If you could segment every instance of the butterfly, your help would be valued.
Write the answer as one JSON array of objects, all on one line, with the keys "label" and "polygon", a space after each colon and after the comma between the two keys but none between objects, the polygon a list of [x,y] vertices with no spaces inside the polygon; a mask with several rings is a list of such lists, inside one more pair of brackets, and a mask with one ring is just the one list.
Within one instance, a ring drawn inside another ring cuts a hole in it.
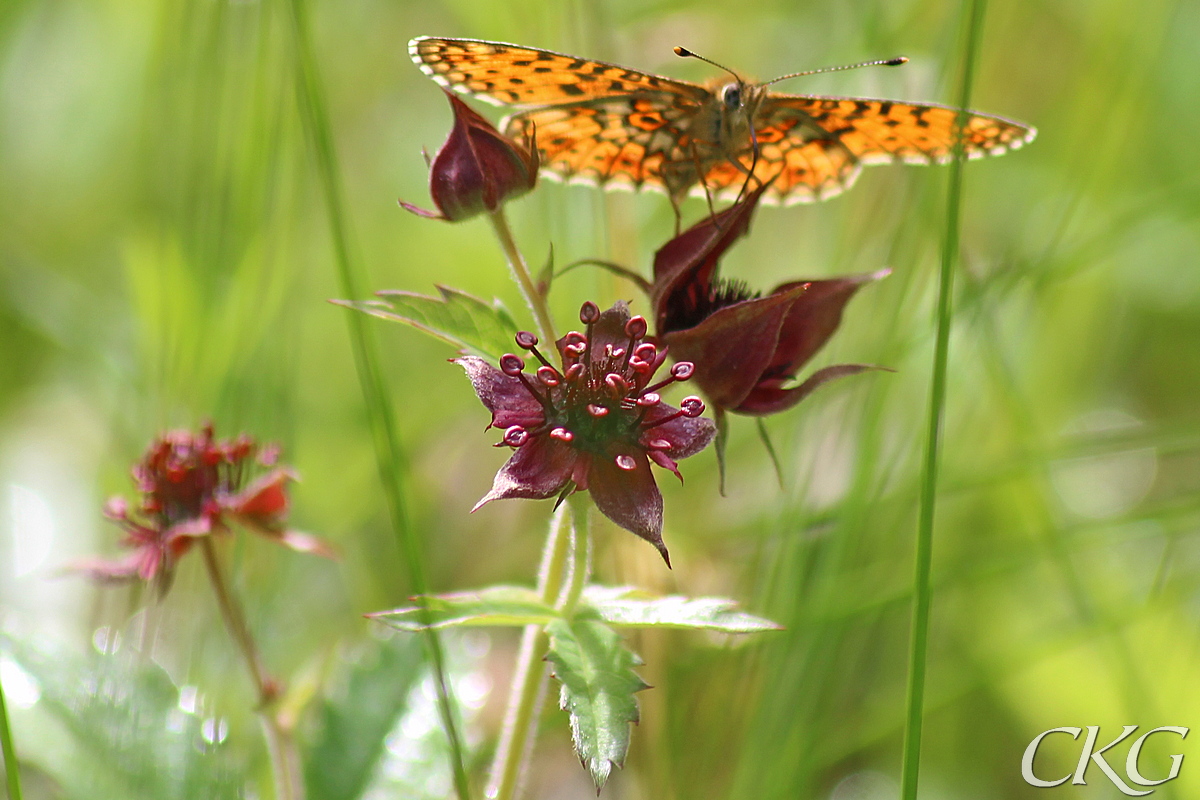
[{"label": "butterfly", "polygon": [[[410,55],[422,71],[444,86],[493,104],[519,109],[500,123],[506,136],[536,142],[544,174],[568,182],[631,190],[650,189],[667,193],[676,207],[687,194],[735,200],[752,180],[769,186],[762,201],[786,205],[823,200],[851,187],[863,165],[899,162],[929,165],[953,159],[958,109],[938,104],[918,104],[880,99],[782,94],[735,75],[702,85],[545,50],[482,40],[419,37],[409,42]],[[1037,133],[1032,127],[997,116],[971,113],[962,128],[962,149],[968,159],[1003,153],[1029,143]],[[695,55],[676,47],[678,55]]]}]

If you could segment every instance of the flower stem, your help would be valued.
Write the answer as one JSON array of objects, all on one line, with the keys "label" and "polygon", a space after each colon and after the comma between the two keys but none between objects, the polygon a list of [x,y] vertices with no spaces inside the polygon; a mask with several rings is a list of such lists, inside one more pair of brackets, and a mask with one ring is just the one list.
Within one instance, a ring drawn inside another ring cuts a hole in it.
[{"label": "flower stem", "polygon": [[588,515],[591,505],[591,496],[578,492],[570,496],[568,502],[571,508],[572,528],[571,555],[572,559],[571,568],[560,593],[556,607],[567,619],[572,616],[582,595],[589,573],[590,541],[588,525]]},{"label": "flower stem", "polygon": [[[514,800],[531,750],[542,686],[546,676],[546,667],[542,658],[548,647],[548,638],[542,625],[528,625],[523,631],[507,707],[486,796],[494,800]],[[581,495],[575,494],[570,503],[560,506],[552,521],[539,568],[537,588],[541,601],[563,610],[566,601],[573,596],[572,609],[577,602],[586,578],[588,546],[587,535],[586,505],[576,500]],[[572,562],[568,571],[568,556]]]},{"label": "flower stem", "polygon": [[489,215],[511,271],[536,321],[538,335],[543,342],[552,344],[555,340],[554,327],[545,298],[537,289],[529,272],[526,261],[515,243],[502,206]]},{"label": "flower stem", "polygon": [[967,14],[962,79],[959,96],[959,113],[955,124],[956,142],[949,180],[946,230],[941,257],[937,311],[937,326],[926,443],[921,484],[915,565],[912,618],[901,785],[901,800],[916,800],[918,787],[931,595],[930,580],[941,428],[946,396],[946,383],[952,310],[954,263],[958,255],[963,162],[961,132],[966,119],[986,0],[970,0]]},{"label": "flower stem", "polygon": [[22,800],[22,793],[20,781],[18,763],[3,690],[2,682],[0,682],[0,751],[3,755],[2,763],[6,774],[8,795],[9,800]]},{"label": "flower stem", "polygon": [[203,537],[200,543],[208,575],[214,590],[225,625],[239,650],[255,685],[258,696],[258,712],[262,723],[273,775],[276,800],[303,800],[304,788],[301,776],[300,761],[294,740],[277,717],[274,707],[279,695],[279,686],[266,671],[260,653],[247,624],[243,613],[232,594],[221,570],[211,537]]}]

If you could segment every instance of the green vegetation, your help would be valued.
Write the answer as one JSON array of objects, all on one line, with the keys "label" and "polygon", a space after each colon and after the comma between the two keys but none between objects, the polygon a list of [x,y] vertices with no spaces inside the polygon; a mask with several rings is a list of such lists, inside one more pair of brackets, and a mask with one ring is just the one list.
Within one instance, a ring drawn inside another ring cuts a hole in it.
[{"label": "green vegetation", "polygon": [[[434,152],[451,124],[443,93],[408,60],[407,40],[425,34],[517,41],[701,82],[716,69],[670,53],[676,44],[758,77],[903,53],[907,66],[797,78],[778,90],[957,102],[970,2],[608,3],[198,2],[191,0],[8,0],[0,5],[0,672],[25,799],[272,797],[271,767],[254,708],[256,697],[197,558],[183,561],[163,602],[139,588],[97,586],[60,569],[91,554],[116,555],[119,530],[100,516],[105,498],[131,492],[128,469],[158,432],[214,421],[218,434],[278,442],[302,480],[291,487],[291,525],[335,543],[341,560],[310,558],[240,534],[217,547],[269,670],[286,685],[276,709],[295,724],[309,800],[449,797],[465,779],[480,798],[497,739],[520,633],[508,626],[467,628],[476,597],[433,608],[438,634],[397,632],[362,615],[392,609],[407,632],[427,626],[409,596],[510,585],[503,625],[553,619],[577,720],[640,718],[626,742],[588,742],[599,772],[605,753],[628,753],[603,790],[613,800],[886,800],[900,795],[914,575],[941,261],[948,221],[949,167],[871,166],[848,193],[820,204],[757,210],[751,235],[724,258],[723,270],[753,287],[892,269],[849,304],[840,330],[805,371],[848,362],[890,367],[838,380],[765,423],[781,477],[751,418],[729,416],[724,498],[712,447],[682,463],[686,485],[659,471],[672,571],[648,544],[593,513],[593,575],[611,594],[588,589],[581,603],[617,625],[628,651],[614,646],[588,616],[569,623],[531,592],[552,501],[477,503],[507,455],[461,368],[446,362],[460,345],[493,358],[507,330],[534,326],[486,219],[440,224],[404,213],[396,198],[429,207],[423,147]],[[1022,151],[963,165],[931,566],[920,785],[925,798],[1100,798],[1116,793],[1094,766],[1086,787],[1032,788],[1021,779],[1020,757],[1034,736],[1053,727],[1100,725],[1103,745],[1123,726],[1188,726],[1200,720],[1195,599],[1200,575],[1200,147],[1200,7],[1175,0],[989,2],[974,59],[971,106],[1037,125],[1039,137]],[[676,222],[665,197],[609,194],[544,181],[504,211],[531,270],[599,258],[645,275]],[[593,779],[580,766],[552,683],[526,784],[528,798],[588,797]],[[549,305],[561,330],[574,322],[582,298],[650,313],[639,287],[612,271],[582,266],[555,276]],[[638,708],[588,707],[587,666],[606,657],[623,668]],[[453,332],[454,345],[326,302],[372,302],[376,290],[400,290],[369,308]],[[1081,746],[1058,736],[1038,753],[1038,774],[1056,778],[1073,770]],[[1165,776],[1168,754],[1196,752],[1166,735],[1146,744],[1142,774]],[[1155,800],[1200,794],[1200,769],[1190,758]],[[456,778],[440,719],[457,720],[465,774]],[[646,629],[668,605],[704,630]],[[455,707],[440,706],[431,655],[439,653]],[[703,200],[686,201],[685,226],[707,213]],[[737,602],[705,608],[681,599],[705,595]],[[1128,740],[1108,760],[1122,774]]]}]

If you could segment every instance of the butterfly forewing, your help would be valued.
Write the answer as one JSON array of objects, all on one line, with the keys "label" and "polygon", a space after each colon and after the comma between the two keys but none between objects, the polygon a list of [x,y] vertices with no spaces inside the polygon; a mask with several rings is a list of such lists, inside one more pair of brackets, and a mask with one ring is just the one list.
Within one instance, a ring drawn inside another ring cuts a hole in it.
[{"label": "butterfly forewing", "polygon": [[[764,131],[761,141],[780,131],[804,133],[816,127],[825,131],[865,164],[899,161],[921,164],[943,162],[952,158],[958,109],[935,104],[914,104],[878,99],[784,95],[770,95],[765,103],[759,124]],[[971,113],[963,129],[963,147],[968,158],[977,158],[1018,148],[1033,138],[1035,131],[1021,124],[998,117]]]},{"label": "butterfly forewing", "polygon": [[446,86],[498,105],[539,106],[578,102],[589,99],[626,95],[645,91],[688,96],[702,101],[708,93],[700,86],[653,75],[598,61],[589,60],[549,51],[503,43],[474,40],[421,37],[411,41],[409,47],[412,58],[424,72]]}]

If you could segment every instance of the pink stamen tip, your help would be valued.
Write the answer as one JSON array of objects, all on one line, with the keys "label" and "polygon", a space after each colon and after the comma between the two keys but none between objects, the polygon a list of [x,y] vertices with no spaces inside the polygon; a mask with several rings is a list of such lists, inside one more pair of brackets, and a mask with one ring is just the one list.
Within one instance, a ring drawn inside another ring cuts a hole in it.
[{"label": "pink stamen tip", "polygon": [[567,443],[571,442],[574,438],[574,434],[568,430],[562,427],[556,427],[550,431],[549,435],[550,437],[561,441]]},{"label": "pink stamen tip", "polygon": [[643,316],[637,315],[628,320],[625,326],[625,333],[632,339],[642,339],[646,334],[648,327],[646,320]]},{"label": "pink stamen tip", "polygon": [[558,386],[561,381],[561,376],[553,367],[543,366],[538,368],[536,373],[537,377],[541,383],[548,387]]},{"label": "pink stamen tip", "polygon": [[586,345],[587,341],[587,337],[583,334],[577,331],[571,331],[566,334],[563,339],[565,346],[582,345]]},{"label": "pink stamen tip", "polygon": [[656,360],[658,353],[656,346],[649,343],[641,343],[634,350],[633,357],[646,362],[652,362]]},{"label": "pink stamen tip", "polygon": [[586,352],[586,346],[582,344],[568,344],[563,348],[566,355],[577,359]]},{"label": "pink stamen tip", "polygon": [[654,392],[648,392],[637,399],[636,404],[642,408],[652,407],[659,404],[662,401],[660,395]]},{"label": "pink stamen tip", "polygon": [[514,377],[523,371],[525,364],[524,360],[515,354],[505,354],[499,361],[501,371],[505,374]]},{"label": "pink stamen tip", "polygon": [[528,441],[529,435],[528,431],[520,425],[513,425],[505,430],[502,443],[511,447],[516,448],[520,447]]},{"label": "pink stamen tip", "polygon": [[520,331],[515,336],[515,340],[518,346],[525,350],[529,350],[536,346],[539,342],[538,337],[533,333],[526,331]]},{"label": "pink stamen tip", "polygon": [[600,318],[600,311],[597,305],[591,301],[587,301],[581,305],[580,314],[580,321],[585,324],[594,324]]},{"label": "pink stamen tip", "polygon": [[614,459],[617,467],[625,471],[634,471],[637,467],[637,462],[633,457],[625,454],[620,454]]},{"label": "pink stamen tip", "polygon": [[628,392],[628,385],[622,377],[616,373],[608,373],[604,379],[605,385],[617,396],[621,396]]},{"label": "pink stamen tip", "polygon": [[692,362],[682,361],[672,366],[671,370],[671,374],[676,380],[683,381],[690,379],[694,373],[695,367]]},{"label": "pink stamen tip", "polygon": [[691,418],[699,417],[705,411],[705,403],[698,397],[694,396],[690,396],[683,399],[680,404],[681,410],[685,415]]},{"label": "pink stamen tip", "polygon": [[588,404],[587,410],[590,415],[596,418],[604,417],[609,413],[609,409],[603,406],[596,404]]},{"label": "pink stamen tip", "polygon": [[661,438],[652,440],[648,443],[647,447],[654,450],[667,450],[672,447],[671,443],[667,440]]},{"label": "pink stamen tip", "polygon": [[573,383],[577,382],[583,376],[585,369],[582,364],[576,363],[567,368],[565,375],[566,381]]}]

